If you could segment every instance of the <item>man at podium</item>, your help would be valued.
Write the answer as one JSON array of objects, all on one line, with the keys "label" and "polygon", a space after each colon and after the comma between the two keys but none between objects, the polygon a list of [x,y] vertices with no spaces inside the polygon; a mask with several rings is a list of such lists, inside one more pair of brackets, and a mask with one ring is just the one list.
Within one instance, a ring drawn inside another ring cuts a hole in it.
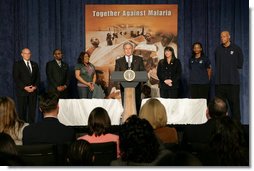
[{"label": "man at podium", "polygon": [[[133,53],[134,47],[132,43],[128,42],[127,42],[123,44],[124,56],[116,60],[115,67],[115,71],[125,71],[128,69],[130,69],[134,71],[145,71],[145,70],[142,57],[133,55]],[[141,83],[139,83],[135,89],[136,108],[138,114],[140,108],[141,102]],[[121,94],[123,105],[124,103],[124,89],[122,85],[120,85]]]}]

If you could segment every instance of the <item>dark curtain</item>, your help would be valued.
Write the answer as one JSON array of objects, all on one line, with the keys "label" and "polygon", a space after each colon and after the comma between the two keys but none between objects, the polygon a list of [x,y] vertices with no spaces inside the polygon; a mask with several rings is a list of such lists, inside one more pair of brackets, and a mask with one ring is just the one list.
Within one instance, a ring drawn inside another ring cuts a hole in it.
[{"label": "dark curtain", "polygon": [[[188,97],[188,78],[189,74],[188,67],[188,59],[191,54],[191,44],[197,41],[202,42],[205,53],[210,59],[214,67],[214,50],[220,43],[220,32],[228,29],[231,33],[231,40],[237,44],[242,48],[244,55],[244,65],[241,71],[241,101],[242,123],[249,124],[249,103],[250,99],[249,80],[249,1],[247,0],[157,0],[85,0],[0,0],[0,82],[1,83],[0,96],[9,96],[15,98],[14,86],[12,76],[12,66],[14,61],[20,59],[20,52],[22,48],[27,47],[32,51],[32,60],[36,61],[40,67],[41,78],[40,93],[44,92],[47,85],[45,69],[46,62],[53,59],[52,51],[56,48],[62,48],[64,55],[64,60],[70,65],[72,72],[71,98],[76,98],[75,83],[75,79],[73,73],[73,69],[79,54],[85,48],[84,35],[84,4],[167,4],[174,3],[178,4],[179,15],[178,24],[178,56],[182,63],[183,71],[181,88],[180,92],[182,97]],[[211,99],[214,95],[214,77],[211,86]]]}]

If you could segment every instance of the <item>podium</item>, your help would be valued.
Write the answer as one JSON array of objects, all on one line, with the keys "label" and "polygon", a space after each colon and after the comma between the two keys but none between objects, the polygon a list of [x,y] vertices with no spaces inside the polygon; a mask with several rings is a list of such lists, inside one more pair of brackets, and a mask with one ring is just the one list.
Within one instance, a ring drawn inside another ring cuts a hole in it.
[{"label": "podium", "polygon": [[128,70],[124,71],[116,71],[111,74],[111,80],[116,82],[120,82],[120,83],[124,88],[124,106],[123,104],[124,110],[122,118],[122,123],[130,116],[134,114],[137,114],[136,107],[135,92],[135,88],[138,84],[140,82],[146,82],[148,77],[147,76],[147,72],[145,71],[139,71]]}]

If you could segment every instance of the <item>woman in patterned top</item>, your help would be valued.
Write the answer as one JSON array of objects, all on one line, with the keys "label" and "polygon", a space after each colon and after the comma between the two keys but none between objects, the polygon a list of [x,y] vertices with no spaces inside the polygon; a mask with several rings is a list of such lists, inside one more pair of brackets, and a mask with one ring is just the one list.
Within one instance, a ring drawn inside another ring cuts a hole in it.
[{"label": "woman in patterned top", "polygon": [[78,59],[78,63],[75,67],[75,76],[78,81],[77,85],[78,89],[79,98],[92,98],[92,96],[94,88],[95,80],[96,82],[95,66],[89,62],[90,56],[87,52],[81,52]]}]

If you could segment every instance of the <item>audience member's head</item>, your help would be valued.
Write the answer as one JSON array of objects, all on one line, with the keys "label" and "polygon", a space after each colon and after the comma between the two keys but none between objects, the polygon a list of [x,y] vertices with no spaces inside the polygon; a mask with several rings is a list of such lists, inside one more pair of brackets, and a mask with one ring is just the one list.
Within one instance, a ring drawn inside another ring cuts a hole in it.
[{"label": "audience member's head", "polygon": [[147,120],[138,118],[136,115],[131,115],[125,122],[121,127],[119,134],[120,144],[121,158],[122,160],[127,162],[142,163],[149,163],[153,162],[159,153],[159,144],[152,127]]},{"label": "audience member's head", "polygon": [[41,111],[44,115],[44,117],[51,116],[57,116],[59,109],[58,105],[59,97],[57,94],[53,93],[45,93],[39,97],[39,107]]},{"label": "audience member's head", "polygon": [[214,152],[217,156],[217,160],[219,161],[219,165],[225,165],[223,166],[230,165],[248,165],[248,149],[245,149],[244,146],[245,142],[243,130],[240,124],[236,121],[227,116],[224,116],[216,121],[216,129],[214,133],[211,138],[210,145],[210,149],[211,147],[213,154]]},{"label": "audience member's head", "polygon": [[9,134],[3,133],[4,132],[0,133],[0,166],[20,166],[24,165],[24,163],[18,155],[18,151],[17,151],[15,142],[14,141]]},{"label": "audience member's head", "polygon": [[144,94],[144,98],[150,98],[151,96],[151,87],[149,87],[149,86],[145,84],[142,88],[142,93]]},{"label": "audience member's head", "polygon": [[96,107],[96,108],[92,110],[89,116],[88,121],[89,135],[95,134],[95,136],[99,136],[103,134],[103,135],[107,133],[108,133],[108,129],[109,129],[111,125],[111,121],[107,111],[104,108],[100,107]]},{"label": "audience member's head", "polygon": [[223,117],[227,115],[228,107],[226,101],[219,97],[215,97],[214,99],[209,102],[208,106],[207,117],[214,118],[219,118]]},{"label": "audience member's head", "polygon": [[19,135],[16,135],[16,130],[22,129],[21,128],[24,124],[25,123],[21,120],[20,120],[16,111],[15,104],[13,100],[9,97],[0,97],[0,132],[4,132],[17,137]]},{"label": "audience member's head", "polygon": [[69,165],[76,166],[91,166],[93,165],[94,157],[94,153],[91,147],[91,144],[85,140],[77,140],[71,143],[67,152],[67,162]]},{"label": "audience member's head", "polygon": [[155,129],[166,126],[167,122],[167,117],[166,110],[164,106],[158,99],[152,98],[148,100],[147,100],[145,104],[142,107],[140,111],[139,116],[140,118],[148,120],[149,122],[152,126]]},{"label": "audience member's head", "polygon": [[16,147],[16,145],[14,141],[9,134],[3,133],[4,132],[0,133],[0,151],[1,153],[5,153],[13,155],[17,155],[18,153]]}]

